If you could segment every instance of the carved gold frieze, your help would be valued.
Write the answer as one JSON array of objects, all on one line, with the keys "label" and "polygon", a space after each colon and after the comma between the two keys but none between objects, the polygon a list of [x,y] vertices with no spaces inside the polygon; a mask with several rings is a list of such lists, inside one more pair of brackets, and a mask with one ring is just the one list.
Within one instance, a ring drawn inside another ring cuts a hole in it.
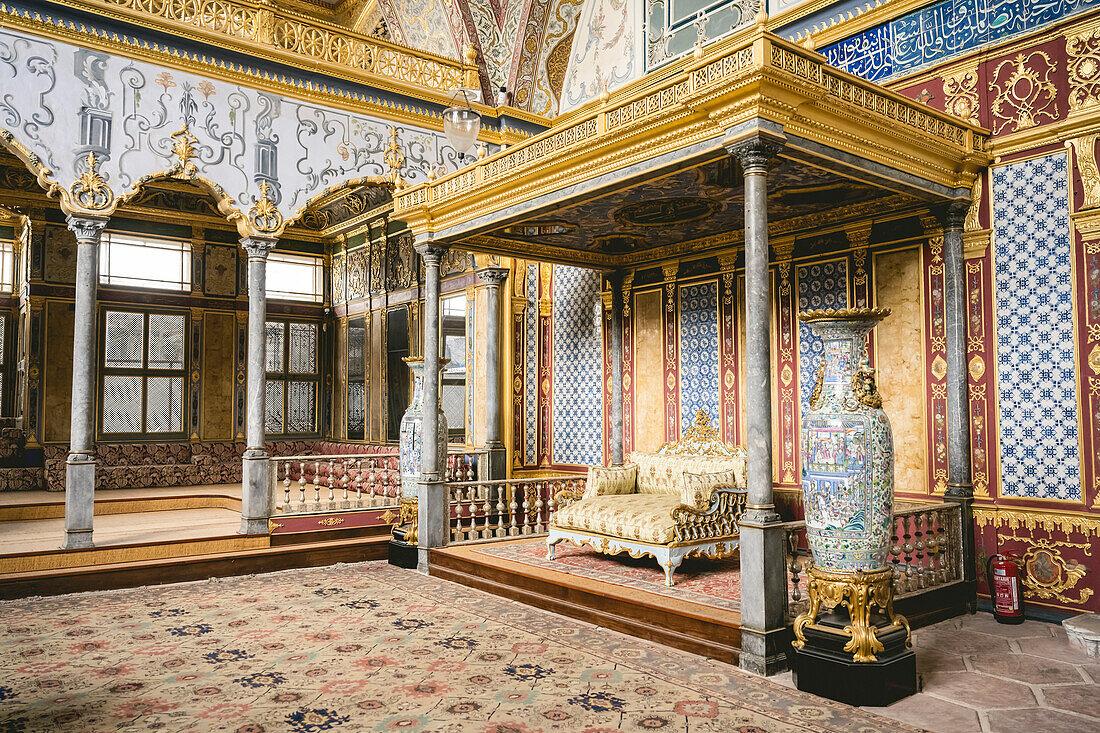
[{"label": "carved gold frieze", "polygon": [[989,87],[990,91],[996,95],[990,109],[994,122],[993,129],[995,134],[1019,131],[1059,119],[1059,114],[1056,103],[1057,89],[1052,77],[1057,75],[1057,62],[1043,51],[1034,51],[1027,54],[1021,52],[1011,59],[1001,62],[993,72]]},{"label": "carved gold frieze", "polygon": [[1096,155],[1096,143],[1100,134],[1092,133],[1066,141],[1066,146],[1074,149],[1078,169],[1083,186],[1084,198],[1077,211],[1100,207],[1100,169],[1097,164]]},{"label": "carved gold frieze", "polygon": [[[1087,568],[1075,559],[1066,559],[1061,550],[1068,549],[1078,550],[1087,557],[1091,557],[1092,543],[1030,538],[1013,534],[998,537],[998,545],[1003,546],[1009,541],[1019,542],[1027,548],[1020,559],[1024,570],[1022,577],[1025,598],[1034,598],[1042,600],[1054,600],[1067,604],[1084,605],[1094,594],[1093,588],[1076,588],[1088,572]],[[1066,592],[1076,590],[1076,597],[1070,597]]]},{"label": "carved gold frieze", "polygon": [[1070,34],[1066,36],[1067,72],[1070,88],[1068,100],[1071,116],[1091,109],[1100,105],[1100,28],[1095,27],[1075,34]]},{"label": "carved gold frieze", "polygon": [[978,69],[975,67],[944,76],[943,85],[946,111],[954,116],[976,125],[980,125],[979,116],[980,104],[978,90]]}]

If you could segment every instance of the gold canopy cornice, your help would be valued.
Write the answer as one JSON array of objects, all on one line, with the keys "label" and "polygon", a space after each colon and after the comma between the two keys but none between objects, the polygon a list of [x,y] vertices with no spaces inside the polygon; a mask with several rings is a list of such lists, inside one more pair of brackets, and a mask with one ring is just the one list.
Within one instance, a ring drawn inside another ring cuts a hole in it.
[{"label": "gold canopy cornice", "polygon": [[[817,166],[834,159],[840,168],[857,158],[910,183],[897,185],[897,192],[916,193],[930,203],[967,195],[978,172],[990,162],[986,149],[988,132],[828,65],[822,56],[758,28],[734,42],[719,45],[679,71],[650,84],[603,97],[603,102],[539,135],[438,179],[396,193],[394,217],[407,223],[415,235],[455,242],[507,224],[508,215],[518,222],[531,212],[517,213],[527,203],[544,196],[549,207],[571,187],[600,180],[598,195],[607,190],[609,176],[630,177],[629,167],[659,158],[682,155],[681,167],[725,155],[724,145],[748,127],[780,129],[790,142],[781,155],[794,156],[813,147]],[[600,259],[578,256],[577,263]]]}]

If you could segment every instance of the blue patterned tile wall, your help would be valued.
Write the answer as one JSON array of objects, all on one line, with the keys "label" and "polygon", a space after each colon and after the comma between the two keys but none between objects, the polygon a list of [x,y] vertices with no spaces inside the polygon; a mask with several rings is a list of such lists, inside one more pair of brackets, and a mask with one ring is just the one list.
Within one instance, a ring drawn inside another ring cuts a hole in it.
[{"label": "blue patterned tile wall", "polygon": [[1073,286],[1066,153],[1062,152],[993,169],[994,253],[1002,495],[1043,499],[1082,500],[1074,351]]},{"label": "blue patterned tile wall", "polygon": [[526,270],[526,304],[524,328],[524,351],[525,355],[524,378],[524,415],[525,425],[524,436],[525,464],[537,464],[537,391],[538,387],[537,350],[538,339],[537,335],[538,325],[538,265],[528,264]]},{"label": "blue patterned tile wall", "polygon": [[[848,290],[847,261],[843,259],[797,267],[798,312],[827,308],[844,308],[849,306]],[[800,391],[802,409],[806,410],[815,379],[815,375],[823,350],[823,343],[805,324],[799,323],[799,369]]]},{"label": "blue patterned tile wall", "polygon": [[602,327],[599,273],[581,268],[554,266],[553,280],[553,462],[561,464],[594,465],[602,464]]},{"label": "blue patterned tile wall", "polygon": [[1099,5],[1100,0],[944,0],[819,50],[832,65],[869,80],[882,80],[918,69],[1019,34],[1035,30]]},{"label": "blue patterned tile wall", "polygon": [[698,410],[702,409],[707,412],[713,425],[719,425],[720,393],[718,286],[717,281],[681,286],[679,291],[680,389],[681,432],[691,425]]}]

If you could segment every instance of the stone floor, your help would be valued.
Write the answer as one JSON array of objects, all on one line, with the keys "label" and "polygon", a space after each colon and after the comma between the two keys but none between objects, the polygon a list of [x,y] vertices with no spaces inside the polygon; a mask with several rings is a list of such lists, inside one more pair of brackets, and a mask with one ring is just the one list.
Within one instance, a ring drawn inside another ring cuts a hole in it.
[{"label": "stone floor", "polygon": [[[1097,733],[1100,729],[1100,659],[1089,659],[1079,647],[1069,644],[1061,625],[1031,621],[1016,626],[997,624],[990,613],[952,619],[914,632],[914,647],[924,691],[886,708],[864,708],[890,718],[939,733],[1040,733],[1053,730],[1059,733]],[[778,680],[791,686],[789,673]]]}]

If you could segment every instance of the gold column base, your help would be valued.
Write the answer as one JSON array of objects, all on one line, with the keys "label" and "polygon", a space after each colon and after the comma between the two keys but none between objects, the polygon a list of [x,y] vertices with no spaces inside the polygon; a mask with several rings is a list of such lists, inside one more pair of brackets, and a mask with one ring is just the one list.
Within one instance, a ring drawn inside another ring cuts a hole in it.
[{"label": "gold column base", "polygon": [[886,614],[892,627],[903,627],[906,632],[906,647],[911,646],[911,633],[907,619],[893,610],[893,572],[891,568],[867,572],[843,573],[828,572],[812,566],[807,569],[810,606],[808,612],[796,616],[793,628],[796,639],[791,644],[800,650],[805,644],[804,627],[816,624],[822,606],[828,611],[842,604],[848,608],[851,623],[842,630],[850,639],[842,649],[853,653],[854,662],[877,662],[876,653],[885,650],[878,638],[878,629],[870,623],[872,607],[876,606]]},{"label": "gold column base", "polygon": [[[399,502],[399,515],[393,527],[392,533],[394,538],[409,545],[416,545],[418,541],[418,498],[401,498]],[[404,537],[397,536],[400,529]]]}]

